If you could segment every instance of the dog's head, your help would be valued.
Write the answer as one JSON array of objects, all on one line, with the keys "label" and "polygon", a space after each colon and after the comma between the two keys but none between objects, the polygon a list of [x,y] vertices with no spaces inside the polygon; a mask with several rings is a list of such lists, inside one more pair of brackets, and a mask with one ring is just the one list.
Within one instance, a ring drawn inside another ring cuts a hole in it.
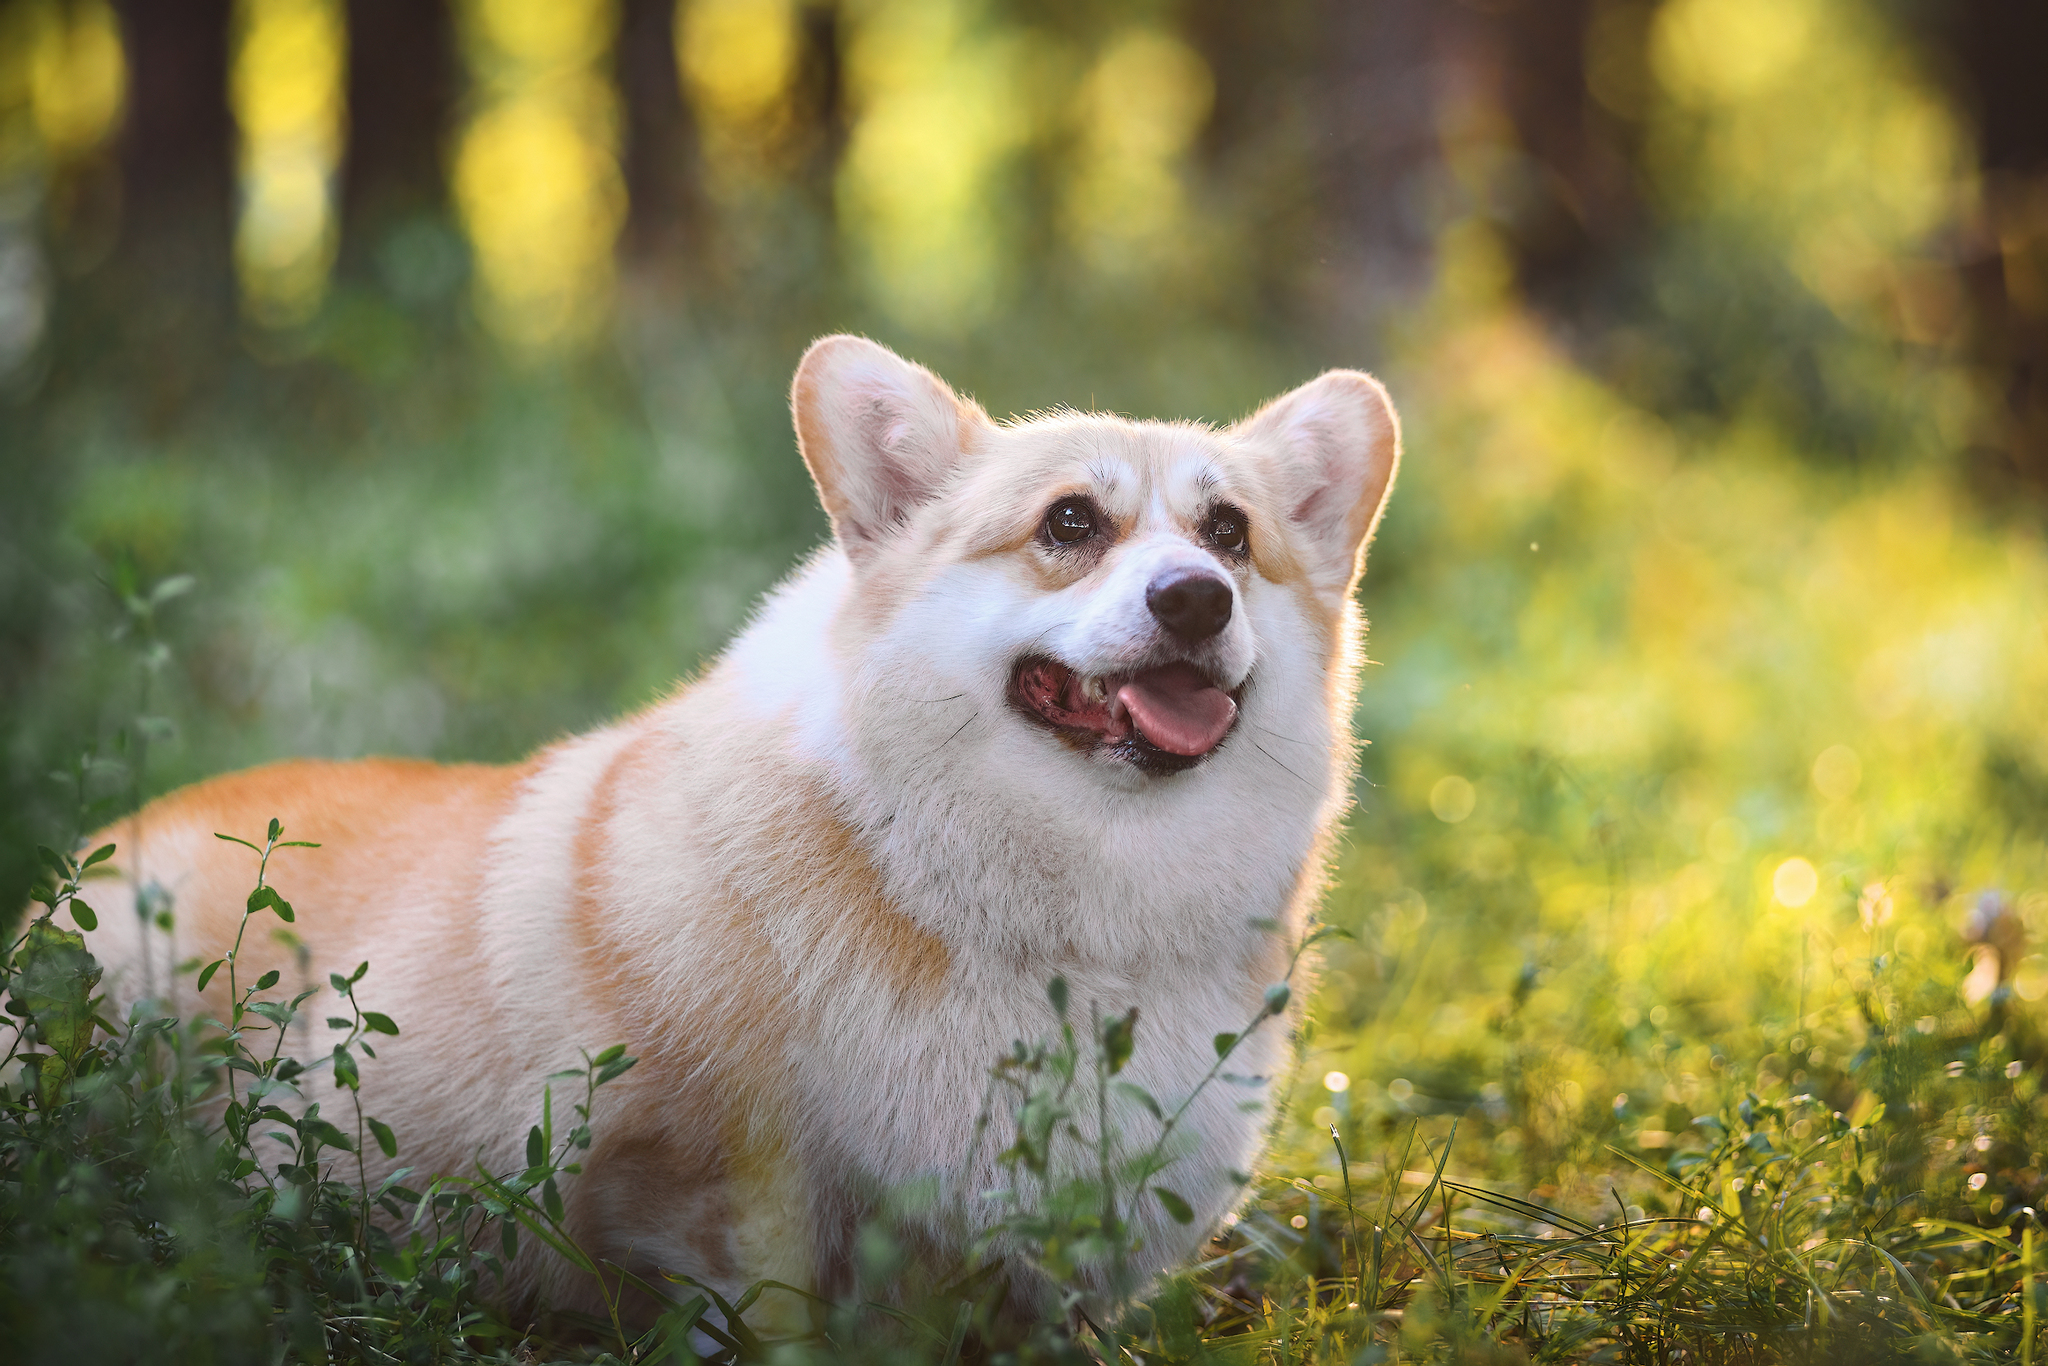
[{"label": "dog's head", "polygon": [[[1226,430],[1064,412],[998,425],[926,370],[865,339],[835,336],[814,344],[796,373],[793,404],[799,442],[853,576],[837,642],[891,742],[921,751],[982,723],[975,750],[994,738],[1046,765],[1078,765],[1125,787],[1208,764],[1263,710],[1268,745],[1309,744],[1309,755],[1281,755],[1320,769],[1348,715],[1356,631],[1350,596],[1399,460],[1397,421],[1381,386],[1361,372],[1332,370]],[[1304,707],[1321,714],[1307,727],[1284,713]]]}]

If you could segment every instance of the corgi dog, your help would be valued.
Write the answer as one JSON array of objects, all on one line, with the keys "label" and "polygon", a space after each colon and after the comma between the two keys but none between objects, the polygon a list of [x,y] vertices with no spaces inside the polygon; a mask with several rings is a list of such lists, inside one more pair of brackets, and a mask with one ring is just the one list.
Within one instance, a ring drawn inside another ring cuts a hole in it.
[{"label": "corgi dog", "polygon": [[[643,712],[505,767],[381,759],[280,763],[176,790],[105,832],[129,878],[175,898],[175,941],[106,894],[90,941],[121,1011],[152,990],[141,967],[232,945],[256,860],[215,832],[259,839],[271,818],[319,848],[280,851],[268,879],[297,909],[298,950],[251,930],[240,953],[242,984],[275,967],[288,988],[369,962],[356,999],[399,1023],[361,1073],[363,1108],[395,1130],[402,1163],[420,1173],[517,1172],[547,1075],[621,1042],[639,1065],[599,1091],[592,1145],[563,1191],[567,1229],[590,1256],[736,1291],[765,1278],[830,1293],[850,1287],[854,1234],[878,1192],[936,1179],[968,1208],[1000,1179],[992,1155],[964,1170],[992,1063],[1055,1025],[1046,984],[1062,975],[1077,1006],[1140,1010],[1138,1046],[1123,1074],[1171,1108],[1192,1093],[1214,1059],[1211,1038],[1254,1019],[1319,897],[1354,766],[1351,724],[1364,630],[1353,594],[1400,459],[1397,418],[1381,385],[1358,371],[1328,372],[1225,429],[1060,410],[999,424],[927,370],[866,339],[834,335],[809,348],[792,384],[795,433],[834,533],[700,676]],[[1239,1195],[1268,1119],[1221,1090],[1202,1093],[1180,1122],[1187,1149],[1170,1174],[1194,1221],[1140,1208],[1146,1258],[1165,1269],[1193,1254]],[[512,1269],[522,1301],[592,1308],[591,1292],[563,1260],[529,1247]],[[227,1016],[225,972],[197,995],[190,974],[159,997],[185,1015]],[[1283,1065],[1283,1028],[1249,1036],[1230,1065],[1252,1075]],[[933,1226],[936,1257],[964,1256],[972,1228]],[[316,1058],[326,988],[302,1012],[306,1058]]]}]

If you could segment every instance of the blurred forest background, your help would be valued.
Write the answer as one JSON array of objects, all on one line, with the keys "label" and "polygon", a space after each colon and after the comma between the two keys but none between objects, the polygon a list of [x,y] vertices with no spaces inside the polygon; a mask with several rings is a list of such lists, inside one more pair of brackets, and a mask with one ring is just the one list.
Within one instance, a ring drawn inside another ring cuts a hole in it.
[{"label": "blurred forest background", "polygon": [[[1658,1153],[1720,1095],[1792,1087],[1867,1115],[1883,1089],[1855,1069],[1874,981],[1909,964],[1927,1045],[2035,1058],[2030,1009],[2048,986],[2048,585],[2048,10],[2028,0],[1128,0],[133,0],[3,0],[0,19],[0,896],[21,903],[33,850],[193,777],[291,754],[505,759],[651,699],[709,655],[825,528],[794,450],[783,396],[802,346],[826,330],[863,331],[932,366],[999,416],[1059,404],[1226,422],[1331,364],[1381,372],[1407,418],[1409,461],[1362,593],[1374,630],[1359,731],[1371,740],[1329,916],[1359,937],[1333,950],[1295,1109],[1331,1121],[1466,1116],[1475,1159],[1566,1190],[1607,1141]],[[2037,1138],[2007,1131],[1960,1154],[1997,1174],[1958,1198],[2031,1203],[2043,1176]]]}]

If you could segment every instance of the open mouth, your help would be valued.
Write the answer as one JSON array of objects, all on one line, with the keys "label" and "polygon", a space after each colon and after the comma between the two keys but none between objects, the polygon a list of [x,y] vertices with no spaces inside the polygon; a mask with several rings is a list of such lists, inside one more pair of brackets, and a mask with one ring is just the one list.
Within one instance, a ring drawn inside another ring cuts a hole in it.
[{"label": "open mouth", "polygon": [[1019,662],[1011,691],[1018,708],[1051,727],[1071,743],[1090,749],[1106,746],[1141,770],[1156,773],[1181,771],[1194,766],[1216,749],[1233,728],[1238,713],[1237,698],[1244,687],[1226,692],[1192,664],[1177,661],[1121,675],[1083,675],[1046,656],[1030,656]]}]

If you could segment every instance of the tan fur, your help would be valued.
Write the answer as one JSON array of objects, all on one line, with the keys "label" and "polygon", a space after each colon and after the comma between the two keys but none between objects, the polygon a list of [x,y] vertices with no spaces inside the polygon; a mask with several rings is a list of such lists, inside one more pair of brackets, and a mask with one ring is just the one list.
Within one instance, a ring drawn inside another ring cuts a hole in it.
[{"label": "tan fur", "polygon": [[[233,774],[172,793],[93,837],[95,842],[112,842],[132,857],[156,848],[190,851],[186,859],[139,860],[177,898],[179,953],[211,960],[232,945],[259,859],[248,848],[213,838],[217,831],[262,845],[270,818],[282,819],[292,839],[318,839],[319,849],[292,849],[275,856],[268,880],[287,900],[318,908],[321,934],[374,940],[392,908],[380,889],[405,886],[424,903],[446,911],[473,901],[489,832],[530,766],[439,765],[410,759],[348,762],[290,761]],[[293,951],[273,932],[280,923],[267,917],[252,926],[237,974],[245,984],[273,968],[291,982],[300,978]],[[228,1009],[228,977],[222,972],[205,996],[205,1008],[218,1016]]]}]

